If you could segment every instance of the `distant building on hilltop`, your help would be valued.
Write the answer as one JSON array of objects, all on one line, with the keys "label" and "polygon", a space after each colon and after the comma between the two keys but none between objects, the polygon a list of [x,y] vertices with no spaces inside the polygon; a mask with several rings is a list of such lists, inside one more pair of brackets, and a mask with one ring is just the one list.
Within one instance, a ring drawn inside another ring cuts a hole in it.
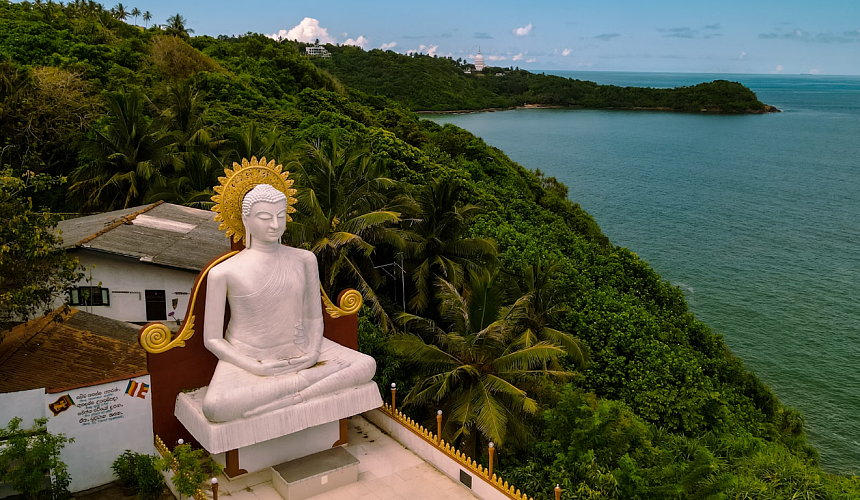
[{"label": "distant building on hilltop", "polygon": [[480,48],[475,59],[474,66],[475,64],[475,70],[479,72],[483,70],[486,66],[484,59],[481,53]]},{"label": "distant building on hilltop", "polygon": [[329,53],[325,47],[315,44],[316,45],[305,47],[306,54],[310,57],[317,57],[330,58],[331,54]]}]

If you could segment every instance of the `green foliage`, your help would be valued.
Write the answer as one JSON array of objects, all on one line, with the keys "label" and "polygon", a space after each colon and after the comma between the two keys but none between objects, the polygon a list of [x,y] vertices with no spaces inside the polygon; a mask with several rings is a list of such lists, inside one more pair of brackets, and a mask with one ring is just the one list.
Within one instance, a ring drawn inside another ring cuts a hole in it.
[{"label": "green foliage", "polygon": [[446,440],[465,443],[471,449],[479,449],[480,437],[501,447],[512,437],[521,441],[528,434],[524,419],[538,409],[537,402],[527,393],[545,383],[545,378],[563,379],[573,375],[563,370],[547,370],[542,367],[565,353],[563,349],[548,342],[540,342],[527,346],[513,344],[499,318],[506,288],[499,275],[485,270],[472,273],[468,300],[449,282],[438,279],[436,293],[440,323],[406,313],[398,314],[398,321],[409,333],[398,334],[389,343],[389,348],[403,359],[422,378],[408,394],[405,401],[407,405],[443,410],[443,430]]},{"label": "green foliage", "polygon": [[10,168],[0,170],[0,321],[28,319],[39,313],[46,314],[55,309],[55,301],[62,298],[62,294],[83,277],[78,261],[56,248],[62,239],[53,230],[60,218],[50,213],[34,209],[32,196],[48,189],[63,180],[40,174],[27,173],[23,176],[16,176]]},{"label": "green foliage", "polygon": [[136,469],[136,459],[137,453],[130,450],[126,450],[111,464],[111,469],[122,487],[133,488],[137,489],[137,478],[135,473]]},{"label": "green foliage", "polygon": [[134,473],[137,482],[138,496],[139,500],[157,500],[160,498],[165,486],[164,477],[158,469],[157,466],[158,457],[154,455],[136,454],[135,469]]},{"label": "green foliage", "polygon": [[129,95],[116,93],[106,96],[109,109],[108,121],[101,130],[91,130],[92,137],[86,144],[87,161],[73,172],[69,196],[80,200],[80,205],[84,210],[103,209],[112,210],[140,204],[149,188],[162,185],[164,181],[162,169],[167,160],[166,155],[168,147],[174,142],[174,138],[164,134],[152,124],[143,111],[145,104],[143,95],[133,90]]},{"label": "green foliage", "polygon": [[32,428],[23,430],[20,426],[21,419],[16,417],[9,422],[6,427],[0,430],[0,439],[3,443],[0,453],[0,482],[10,483],[13,488],[31,500],[65,500],[72,497],[67,488],[71,482],[66,466],[60,459],[60,453],[67,443],[72,443],[73,439],[67,438],[62,434],[53,435],[45,429],[46,419],[36,419]]},{"label": "green foliage", "polygon": [[492,240],[484,238],[463,238],[469,223],[479,212],[480,208],[470,203],[458,203],[462,186],[454,179],[441,179],[435,178],[419,188],[415,196],[420,212],[420,218],[408,226],[409,235],[403,251],[409,261],[409,273],[414,283],[414,291],[409,301],[410,309],[418,313],[424,312],[431,303],[434,295],[432,288],[437,279],[444,279],[457,288],[462,286],[466,272],[478,270],[480,264],[493,261],[496,256],[496,247]]},{"label": "green foliage", "polygon": [[160,497],[165,485],[164,477],[158,469],[158,457],[134,452],[130,450],[126,450],[113,462],[111,467],[121,486],[134,489],[138,494],[139,500],[156,500]]},{"label": "green foliage", "polygon": [[193,449],[189,443],[185,443],[176,447],[162,458],[157,459],[156,464],[159,469],[166,471],[175,468],[173,477],[171,479],[179,494],[184,497],[192,497],[201,484],[209,478],[219,476],[222,472],[222,466],[210,458],[203,449]]},{"label": "green foliage", "polygon": [[403,210],[409,208],[401,198],[388,199],[386,195],[396,187],[396,183],[385,176],[381,163],[374,159],[367,144],[336,135],[328,139],[305,144],[298,159],[287,167],[295,171],[298,189],[295,220],[288,223],[285,238],[290,245],[304,247],[316,254],[320,264],[321,282],[330,294],[344,283],[345,277],[354,282],[384,327],[388,326],[387,316],[374,291],[382,280],[369,259],[377,244],[384,242],[396,242],[396,237],[387,229],[400,221]]},{"label": "green foliage", "polygon": [[539,437],[533,444],[527,457],[520,456],[507,463],[503,472],[513,484],[529,488],[530,495],[552,497],[552,484],[562,484],[564,499],[592,498],[599,499],[755,498],[774,499],[805,498],[851,498],[860,493],[856,480],[824,476],[812,461],[793,455],[785,445],[755,437],[745,432],[719,435],[710,433],[694,438],[679,436],[645,423],[626,406],[616,401],[599,398],[566,385],[559,393],[551,407],[543,412]]}]

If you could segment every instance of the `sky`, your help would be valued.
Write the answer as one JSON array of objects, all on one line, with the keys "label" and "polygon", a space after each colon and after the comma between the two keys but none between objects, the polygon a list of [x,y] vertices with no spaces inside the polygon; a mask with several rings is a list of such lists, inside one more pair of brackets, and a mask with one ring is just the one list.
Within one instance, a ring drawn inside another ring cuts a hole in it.
[{"label": "sky", "polygon": [[265,0],[229,1],[225,0],[148,0],[136,6],[153,14],[153,22],[163,22],[178,11],[197,35],[237,35],[252,32],[297,40],[359,45],[368,50],[378,48],[404,53],[412,51],[472,60],[480,49],[489,65],[521,67],[530,70],[650,71],[657,72],[860,75],[860,0],[724,0],[719,2],[694,0],[515,1],[499,0],[478,2],[439,0],[433,2],[330,0],[307,1]]}]

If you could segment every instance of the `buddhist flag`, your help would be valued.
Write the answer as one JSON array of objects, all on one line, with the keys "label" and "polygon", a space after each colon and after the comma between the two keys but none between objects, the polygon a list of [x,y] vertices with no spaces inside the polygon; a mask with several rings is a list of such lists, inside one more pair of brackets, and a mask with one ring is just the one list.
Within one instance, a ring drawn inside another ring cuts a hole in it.
[{"label": "buddhist flag", "polygon": [[138,383],[134,380],[130,380],[126,390],[125,394],[133,397],[136,396],[140,398],[145,399],[149,389],[149,385],[145,383]]},{"label": "buddhist flag", "polygon": [[126,389],[125,394],[130,396],[134,396],[135,390],[136,390],[138,385],[136,381],[132,380],[130,380]]},{"label": "buddhist flag", "polygon": [[69,409],[74,403],[71,397],[67,393],[67,395],[62,396],[53,403],[49,404],[49,408],[52,412],[55,417],[61,413]]}]

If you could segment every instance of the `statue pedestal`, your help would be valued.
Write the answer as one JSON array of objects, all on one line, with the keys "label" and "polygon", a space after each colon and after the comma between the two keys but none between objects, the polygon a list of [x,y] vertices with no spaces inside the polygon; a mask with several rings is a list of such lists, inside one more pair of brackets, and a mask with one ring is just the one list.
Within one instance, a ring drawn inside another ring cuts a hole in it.
[{"label": "statue pedestal", "polygon": [[175,415],[193,437],[218,461],[230,468],[228,475],[235,476],[240,469],[251,472],[328,449],[346,442],[345,425],[343,431],[340,420],[380,407],[382,403],[378,388],[375,383],[369,382],[361,385],[341,390],[322,397],[260,415],[221,423],[212,423],[202,414],[202,403],[207,387],[192,392],[179,394],[176,401]]}]

